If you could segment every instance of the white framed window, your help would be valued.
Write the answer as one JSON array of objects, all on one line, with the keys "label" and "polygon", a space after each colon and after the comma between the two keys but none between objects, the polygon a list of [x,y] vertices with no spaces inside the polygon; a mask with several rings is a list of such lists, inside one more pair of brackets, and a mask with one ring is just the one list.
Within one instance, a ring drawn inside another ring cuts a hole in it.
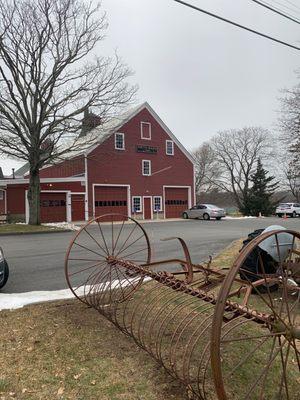
[{"label": "white framed window", "polygon": [[125,144],[124,133],[115,133],[115,149],[120,150],[125,150]]},{"label": "white framed window", "polygon": [[151,174],[151,161],[149,160],[142,160],[142,175],[146,176],[150,176]]},{"label": "white framed window", "polygon": [[133,213],[140,212],[142,212],[142,200],[141,196],[133,196],[132,199],[132,209]]},{"label": "white framed window", "polygon": [[174,155],[174,142],[171,140],[166,140],[166,154],[169,155]]},{"label": "white framed window", "polygon": [[160,196],[153,196],[153,207],[154,211],[159,212],[157,211],[162,211],[162,197]]},{"label": "white framed window", "polygon": [[4,190],[0,190],[0,200],[4,200]]},{"label": "white framed window", "polygon": [[150,140],[151,140],[151,123],[147,122],[141,122],[141,139]]}]

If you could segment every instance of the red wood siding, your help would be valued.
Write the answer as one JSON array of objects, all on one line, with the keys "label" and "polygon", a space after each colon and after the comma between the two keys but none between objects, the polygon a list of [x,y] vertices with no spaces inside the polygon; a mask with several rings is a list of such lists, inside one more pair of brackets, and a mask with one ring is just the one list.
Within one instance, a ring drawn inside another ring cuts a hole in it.
[{"label": "red wood siding", "polygon": [[50,166],[40,170],[40,177],[54,178],[61,177],[69,177],[76,176],[82,174],[85,172],[84,158],[85,157],[81,156],[73,159],[67,160],[61,163],[57,164],[53,166]]},{"label": "red wood siding", "polygon": [[85,197],[83,193],[83,195],[73,194],[71,197],[71,215],[72,221],[83,221],[85,218]]},{"label": "red wood siding", "polygon": [[118,213],[126,215],[128,214],[127,201],[127,187],[105,186],[95,186],[95,215],[98,216],[110,213]]},{"label": "red wood siding", "polygon": [[[25,191],[28,190],[28,184],[20,184],[18,185],[8,185],[7,190],[7,212],[13,215],[25,215]],[[68,190],[72,192],[85,192],[85,187],[79,182],[55,182],[53,183],[41,183],[41,190],[43,191]],[[67,219],[65,217],[64,221]]]},{"label": "red wood siding", "polygon": [[26,186],[24,185],[9,185],[7,189],[7,212],[11,214],[17,215],[21,215],[24,214],[25,216],[25,192]]},{"label": "red wood siding", "polygon": [[0,213],[2,214],[6,212],[5,207],[5,203],[6,191],[4,190],[0,190]]},{"label": "red wood siding", "polygon": [[52,183],[42,183],[41,186],[41,190],[69,190],[72,192],[85,192],[85,186],[82,185],[81,182],[56,182]]},{"label": "red wood siding", "polygon": [[166,188],[165,191],[165,214],[166,218],[178,218],[182,216],[182,212],[186,209],[188,208],[188,189],[184,188]]},{"label": "red wood siding", "polygon": [[[93,210],[92,187],[92,183],[117,184],[130,184],[131,196],[163,196],[163,186],[191,186],[191,193],[193,193],[193,186],[194,182],[193,173],[193,164],[174,142],[174,156],[166,155],[166,140],[170,140],[169,136],[146,108],[118,129],[118,132],[124,133],[125,137],[125,150],[115,150],[114,145],[114,134],[110,137],[88,155],[89,204],[89,211]],[[141,139],[141,122],[151,122],[151,140],[145,140]],[[136,145],[150,146],[157,149],[157,154],[138,153],[136,150]],[[150,160],[151,164],[152,176],[142,176],[142,160]]]},{"label": "red wood siding", "polygon": [[151,199],[148,197],[147,197],[143,199],[144,213],[144,219],[151,219],[152,217],[151,203]]},{"label": "red wood siding", "polygon": [[62,222],[67,220],[66,212],[66,193],[46,193],[42,192],[40,198],[40,206],[41,204],[40,210],[41,222]]}]

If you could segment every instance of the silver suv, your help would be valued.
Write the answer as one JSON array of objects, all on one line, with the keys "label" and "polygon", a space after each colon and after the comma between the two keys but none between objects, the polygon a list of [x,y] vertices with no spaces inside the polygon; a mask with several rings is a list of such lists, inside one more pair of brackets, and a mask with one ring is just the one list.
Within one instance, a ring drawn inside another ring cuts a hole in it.
[{"label": "silver suv", "polygon": [[211,218],[215,218],[216,220],[220,220],[221,218],[226,216],[225,211],[224,209],[220,208],[215,205],[211,204],[197,204],[189,209],[184,211],[182,215],[183,219],[194,218],[203,218],[204,220],[208,220]]},{"label": "silver suv", "polygon": [[296,217],[300,215],[300,204],[298,203],[281,203],[277,206],[276,211],[276,215],[279,217],[285,216]]}]

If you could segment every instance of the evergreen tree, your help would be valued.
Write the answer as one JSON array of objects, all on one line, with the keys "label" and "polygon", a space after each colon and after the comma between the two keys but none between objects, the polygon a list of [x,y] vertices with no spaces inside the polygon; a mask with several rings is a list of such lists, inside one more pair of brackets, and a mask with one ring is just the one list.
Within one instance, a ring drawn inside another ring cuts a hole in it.
[{"label": "evergreen tree", "polygon": [[252,186],[249,190],[247,198],[245,202],[245,214],[248,215],[258,216],[260,213],[265,216],[271,215],[274,211],[275,205],[272,201],[272,196],[279,187],[279,182],[274,181],[275,177],[271,176],[268,176],[269,172],[263,168],[260,157],[257,162],[257,167],[255,173],[251,175]]}]

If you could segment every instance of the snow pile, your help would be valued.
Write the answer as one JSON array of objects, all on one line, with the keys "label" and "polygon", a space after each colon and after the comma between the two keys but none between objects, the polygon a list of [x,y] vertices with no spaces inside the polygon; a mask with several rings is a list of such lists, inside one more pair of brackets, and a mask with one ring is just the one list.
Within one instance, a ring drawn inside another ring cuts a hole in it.
[{"label": "snow pile", "polygon": [[45,223],[41,225],[46,226],[47,226],[51,228],[56,228],[65,229],[69,230],[76,231],[80,230],[80,227],[75,225],[75,224],[70,223],[66,222],[59,222],[55,223]]},{"label": "snow pile", "polygon": [[[15,293],[9,294],[0,292],[0,310],[9,309],[14,309],[21,308],[25,306],[30,304],[58,300],[74,298],[74,294],[72,293],[70,289],[61,289],[63,290],[47,291],[36,291],[21,293]],[[120,287],[124,288],[130,284],[132,280],[136,281],[136,278],[118,281],[120,280],[116,280],[111,282],[104,282],[97,285],[97,290],[102,291],[115,288]],[[76,293],[79,297],[89,293],[90,286],[77,288]],[[151,278],[148,277],[144,278],[144,282],[150,280]]]},{"label": "snow pile", "polygon": [[37,291],[22,293],[14,293],[12,294],[0,293],[0,310],[7,309],[14,309],[21,308],[26,305],[36,303],[54,300],[66,299],[74,297],[73,293],[68,289],[62,289],[64,290],[50,291]]}]

